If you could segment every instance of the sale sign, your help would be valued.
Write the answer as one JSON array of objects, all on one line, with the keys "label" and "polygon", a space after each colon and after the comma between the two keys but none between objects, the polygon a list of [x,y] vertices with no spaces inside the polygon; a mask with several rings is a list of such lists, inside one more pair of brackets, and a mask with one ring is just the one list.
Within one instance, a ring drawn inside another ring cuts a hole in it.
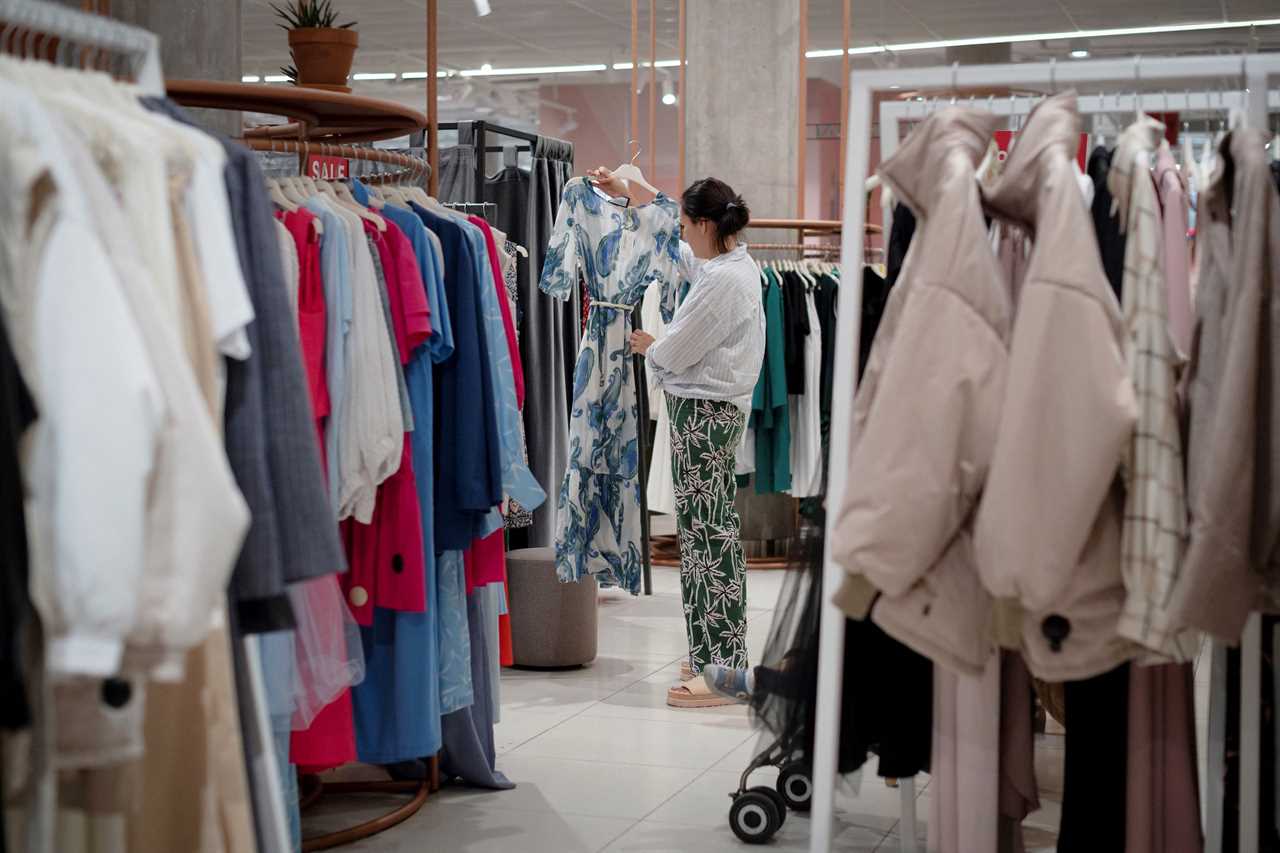
[{"label": "sale sign", "polygon": [[[996,130],[995,139],[999,150],[998,159],[1002,162],[1006,159],[1018,132],[1007,130]],[[1077,153],[1077,160],[1082,173],[1086,168],[1088,153],[1088,142],[1089,138],[1087,133],[1081,133]]]},{"label": "sale sign", "polygon": [[311,154],[307,156],[305,164],[305,174],[312,179],[329,181],[347,179],[350,175],[349,160],[345,158]]}]

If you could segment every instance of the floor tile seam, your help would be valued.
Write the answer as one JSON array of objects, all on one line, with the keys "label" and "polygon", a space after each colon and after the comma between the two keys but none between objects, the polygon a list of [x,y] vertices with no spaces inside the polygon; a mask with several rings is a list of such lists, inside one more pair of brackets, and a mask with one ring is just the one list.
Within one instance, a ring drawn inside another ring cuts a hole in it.
[{"label": "floor tile seam", "polygon": [[504,754],[510,754],[540,737],[549,733],[565,723],[583,715],[594,706],[601,703],[601,700],[595,700],[590,704],[576,712],[552,725],[552,726],[526,739],[506,750]]},{"label": "floor tile seam", "polygon": [[[545,802],[537,807],[501,804],[490,796],[482,802],[472,802],[457,800],[440,804],[450,808],[454,807],[477,811],[484,810],[490,811],[511,812],[520,814],[559,815],[610,820],[632,821],[632,825],[625,830],[626,832],[643,819],[630,815],[591,813],[570,809],[554,809],[549,811]],[[501,791],[493,791],[489,794],[501,794]],[[617,836],[609,842],[617,840]]]},{"label": "floor tile seam", "polygon": [[632,820],[631,824],[622,830],[601,847],[596,848],[596,853],[601,853],[620,840],[638,826],[639,826],[642,820],[633,820],[627,817],[627,820]]},{"label": "floor tile seam", "polygon": [[[606,761],[597,761],[575,758],[567,758],[560,756],[527,752],[520,752],[517,757],[572,761],[585,764],[593,764],[626,768],[647,768],[671,770],[679,770],[689,772],[701,773],[712,769],[693,766],[684,766],[665,763],[645,763],[641,762],[612,760]],[[509,756],[516,754],[512,752],[505,755]]]}]

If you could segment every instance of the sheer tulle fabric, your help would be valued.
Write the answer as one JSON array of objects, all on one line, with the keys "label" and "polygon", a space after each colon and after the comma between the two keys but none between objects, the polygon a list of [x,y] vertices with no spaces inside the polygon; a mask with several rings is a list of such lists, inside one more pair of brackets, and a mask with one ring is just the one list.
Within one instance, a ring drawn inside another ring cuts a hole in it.
[{"label": "sheer tulle fabric", "polygon": [[347,607],[335,575],[331,574],[289,586],[289,593],[297,624],[294,634],[295,663],[292,690],[294,701],[292,724],[293,730],[306,730],[324,707],[335,700],[343,690],[363,682],[365,675],[365,662],[359,627]]}]

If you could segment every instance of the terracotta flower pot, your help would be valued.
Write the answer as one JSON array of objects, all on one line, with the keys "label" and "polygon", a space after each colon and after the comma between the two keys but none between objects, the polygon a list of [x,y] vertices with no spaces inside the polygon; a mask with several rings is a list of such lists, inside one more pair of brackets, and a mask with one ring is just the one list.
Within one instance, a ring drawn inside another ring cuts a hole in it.
[{"label": "terracotta flower pot", "polygon": [[353,29],[330,28],[305,28],[289,30],[288,39],[298,76],[298,85],[345,91],[351,91],[346,85],[358,43],[358,33]]}]

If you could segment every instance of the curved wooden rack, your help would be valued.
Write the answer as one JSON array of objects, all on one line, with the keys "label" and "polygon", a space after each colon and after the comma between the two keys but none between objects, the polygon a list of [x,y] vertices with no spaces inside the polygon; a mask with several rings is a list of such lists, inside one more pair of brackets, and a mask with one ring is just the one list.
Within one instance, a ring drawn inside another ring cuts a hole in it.
[{"label": "curved wooden rack", "polygon": [[395,102],[338,92],[304,87],[234,83],[205,80],[166,80],[168,96],[178,103],[189,107],[257,112],[293,118],[293,123],[251,129],[245,133],[247,137],[304,139],[337,143],[369,142],[403,136],[427,126],[427,117],[422,113]]},{"label": "curved wooden rack", "polygon": [[[353,145],[403,136],[428,126],[426,115],[394,102],[325,90],[293,86],[269,86],[202,80],[166,80],[167,95],[183,106],[217,110],[258,112],[292,119],[292,123],[248,129],[240,142],[257,151],[338,156],[399,166],[397,171],[367,179],[376,182],[420,178],[430,172],[425,160],[398,153]],[[307,777],[299,809],[308,807],[327,793],[403,793],[411,798],[388,813],[347,829],[304,840],[302,850],[308,853],[345,845],[389,829],[413,816],[439,786],[439,757],[432,756],[428,761],[429,778],[421,782],[364,782],[322,783],[318,777]]]},{"label": "curved wooden rack", "polygon": [[349,844],[376,834],[396,826],[414,815],[427,800],[431,787],[429,781],[415,782],[400,782],[396,781],[380,782],[368,782],[315,784],[314,788],[306,794],[302,804],[303,808],[314,803],[322,796],[329,793],[397,793],[413,795],[407,802],[387,814],[350,828],[320,836],[304,839],[301,848],[304,853],[311,853]]}]

